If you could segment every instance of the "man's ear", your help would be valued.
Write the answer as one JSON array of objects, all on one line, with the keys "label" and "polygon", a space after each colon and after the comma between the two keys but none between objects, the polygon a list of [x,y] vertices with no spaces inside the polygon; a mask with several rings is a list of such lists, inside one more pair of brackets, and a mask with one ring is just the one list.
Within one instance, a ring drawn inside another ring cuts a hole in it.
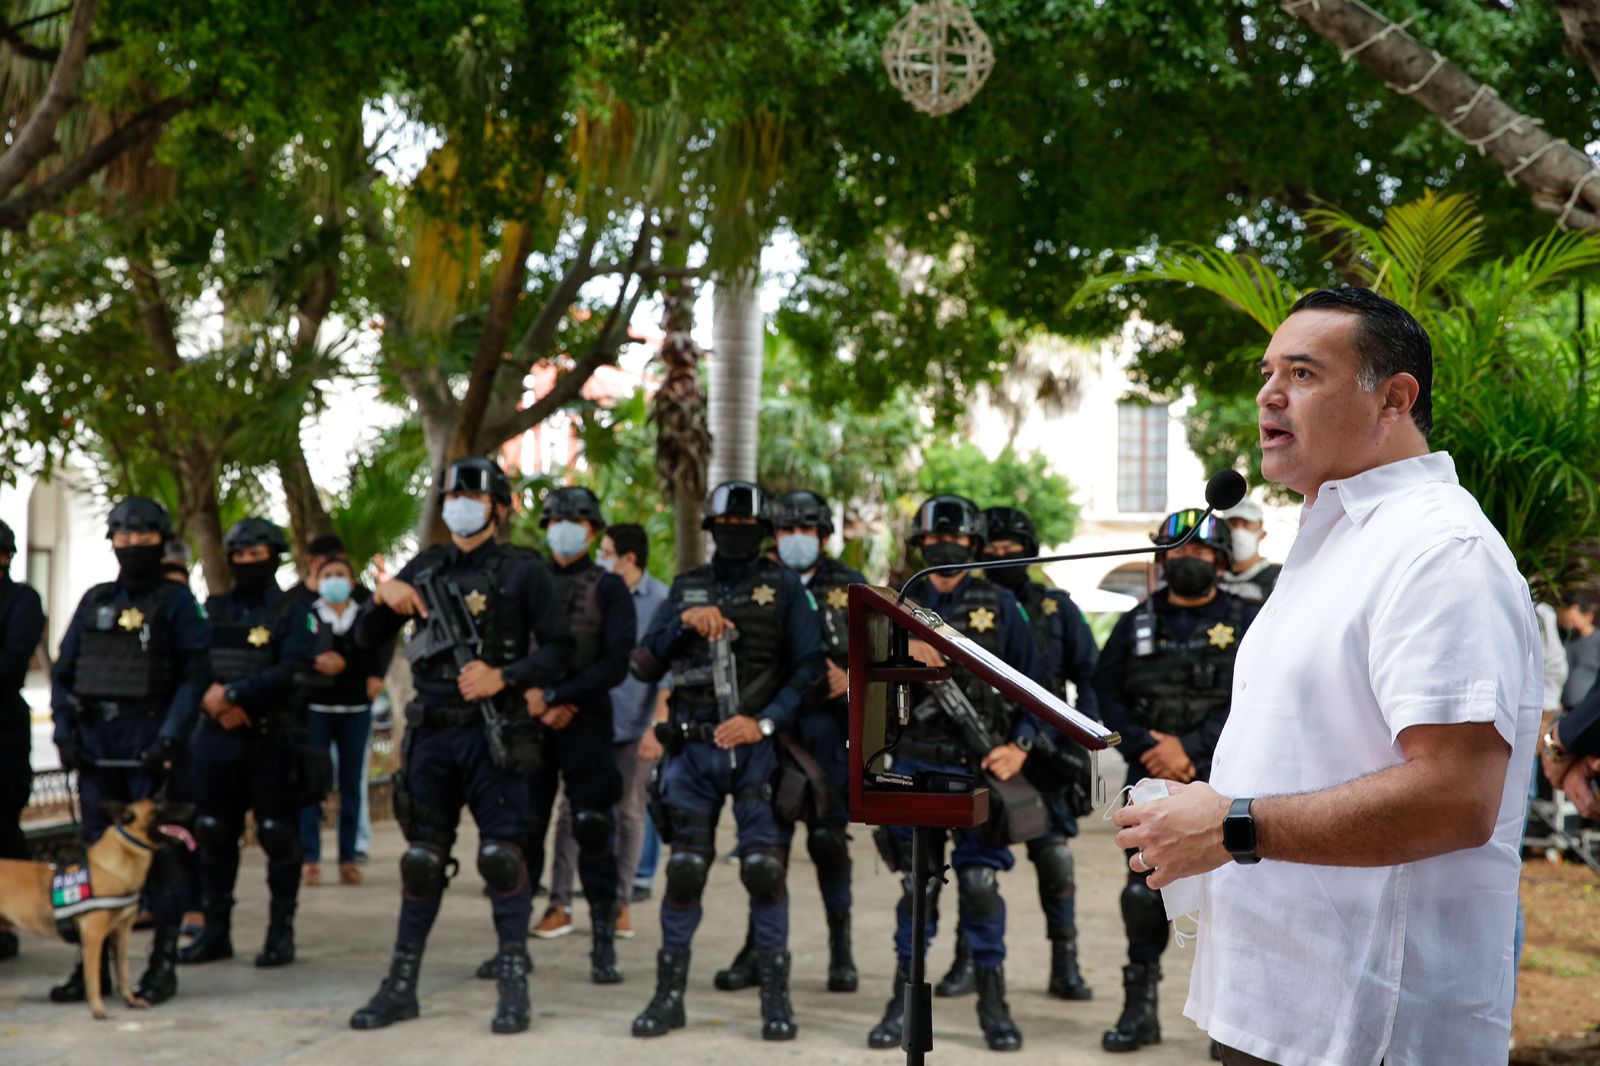
[{"label": "man's ear", "polygon": [[1416,378],[1409,373],[1401,372],[1390,377],[1382,384],[1383,402],[1382,415],[1386,421],[1410,420],[1412,410],[1420,394],[1420,386]]}]

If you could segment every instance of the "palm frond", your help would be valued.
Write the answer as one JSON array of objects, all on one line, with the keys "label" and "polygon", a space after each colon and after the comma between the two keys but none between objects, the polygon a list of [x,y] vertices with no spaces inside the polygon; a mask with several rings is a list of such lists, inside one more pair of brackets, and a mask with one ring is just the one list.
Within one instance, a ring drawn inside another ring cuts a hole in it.
[{"label": "palm frond", "polygon": [[1189,245],[1175,245],[1158,251],[1148,263],[1134,265],[1122,273],[1107,273],[1090,278],[1069,301],[1069,308],[1123,286],[1148,282],[1180,283],[1201,289],[1221,298],[1249,317],[1270,335],[1287,316],[1298,294],[1272,267],[1253,256],[1231,254],[1220,249]]}]

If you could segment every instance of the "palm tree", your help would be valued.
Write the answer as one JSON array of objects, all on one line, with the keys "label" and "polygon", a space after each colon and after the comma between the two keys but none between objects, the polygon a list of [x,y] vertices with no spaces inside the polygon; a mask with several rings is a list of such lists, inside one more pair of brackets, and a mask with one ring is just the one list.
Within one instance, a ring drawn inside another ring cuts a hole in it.
[{"label": "palm tree", "polygon": [[702,501],[707,491],[707,466],[714,442],[706,421],[706,397],[700,381],[699,369],[703,354],[691,335],[693,310],[692,286],[686,281],[670,286],[664,293],[666,336],[659,355],[665,375],[654,397],[651,418],[656,427],[656,462],[659,485],[663,496],[672,502],[675,516],[675,545],[677,568],[680,573],[704,562],[704,537],[699,528]]}]

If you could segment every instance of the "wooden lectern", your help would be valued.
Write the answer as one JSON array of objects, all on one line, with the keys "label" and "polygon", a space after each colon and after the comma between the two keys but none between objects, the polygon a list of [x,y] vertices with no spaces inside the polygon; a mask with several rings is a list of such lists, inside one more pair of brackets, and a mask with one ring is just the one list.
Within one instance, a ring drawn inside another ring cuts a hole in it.
[{"label": "wooden lectern", "polygon": [[[911,716],[911,685],[936,683],[950,678],[953,666],[965,669],[1066,738],[1094,752],[1119,743],[1121,737],[1071,708],[1061,699],[949,626],[935,613],[912,602],[902,602],[893,590],[858,584],[848,588],[849,760],[849,810],[852,823],[913,827],[912,879],[921,890],[912,893],[913,956],[905,987],[903,1046],[909,1066],[921,1066],[932,1047],[931,986],[926,982],[924,941],[930,880],[943,874],[930,868],[939,830],[979,827],[989,820],[989,790],[974,783],[970,791],[950,792],[918,791],[884,777],[884,757]],[[939,650],[948,665],[931,668],[910,658],[907,644],[914,637]]]}]

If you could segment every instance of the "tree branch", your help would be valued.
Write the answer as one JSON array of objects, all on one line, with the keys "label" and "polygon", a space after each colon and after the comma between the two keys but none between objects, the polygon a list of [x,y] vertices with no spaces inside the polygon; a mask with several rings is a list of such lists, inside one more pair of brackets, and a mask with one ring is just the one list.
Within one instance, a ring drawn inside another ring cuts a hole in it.
[{"label": "tree branch", "polygon": [[52,72],[43,97],[4,153],[0,155],[0,197],[7,195],[48,156],[58,149],[55,134],[57,126],[74,101],[83,70],[93,23],[100,0],[78,0],[61,55]]},{"label": "tree branch", "polygon": [[148,338],[167,371],[174,373],[181,369],[182,361],[169,308],[162,293],[159,281],[152,266],[141,261],[130,260],[130,271],[139,301],[139,314],[145,325]]},{"label": "tree branch", "polygon": [[25,229],[32,215],[54,203],[67,193],[81,185],[123,153],[155,137],[172,118],[198,105],[199,99],[185,95],[177,95],[160,101],[136,115],[70,163],[33,188],[0,201],[0,228],[17,231]]},{"label": "tree branch", "polygon": [[1440,119],[1447,128],[1494,161],[1506,172],[1507,179],[1529,188],[1535,208],[1556,216],[1562,226],[1600,231],[1600,172],[1582,151],[1542,131],[1538,121],[1506,104],[1492,89],[1407,33],[1404,24],[1396,24],[1358,0],[1279,0],[1283,10],[1341,49],[1345,59],[1356,59],[1401,95],[1410,96]]},{"label": "tree branch", "polygon": [[575,300],[582,285],[600,273],[592,260],[596,240],[586,232],[575,257],[553,292],[543,305],[538,315],[518,342],[512,354],[516,362],[525,366],[546,355],[553,344],[561,321]]},{"label": "tree branch", "polygon": [[512,249],[497,273],[482,331],[479,336],[468,378],[468,383],[451,436],[446,459],[452,461],[475,452],[473,445],[478,438],[493,391],[497,373],[504,360],[504,348],[522,295],[533,238],[533,227],[519,223],[510,223],[516,230]]},{"label": "tree branch", "polygon": [[1593,76],[1600,81],[1600,3],[1595,0],[1554,0],[1554,5],[1558,12],[1565,32],[1567,50],[1572,57],[1583,60],[1588,66]]}]

